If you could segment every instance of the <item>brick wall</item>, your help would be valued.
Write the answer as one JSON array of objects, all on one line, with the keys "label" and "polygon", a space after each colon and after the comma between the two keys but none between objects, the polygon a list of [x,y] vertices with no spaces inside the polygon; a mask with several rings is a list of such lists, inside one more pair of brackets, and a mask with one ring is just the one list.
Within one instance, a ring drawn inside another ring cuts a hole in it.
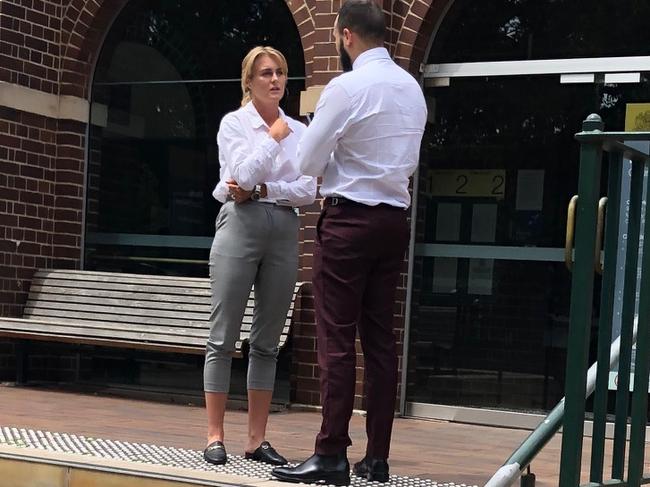
[{"label": "brick wall", "polygon": [[[41,115],[0,106],[0,316],[17,316],[21,314],[32,273],[39,267],[79,267],[81,257],[86,139],[86,123]],[[0,80],[58,96],[70,96],[88,100],[93,66],[108,28],[127,0],[0,0]],[[286,0],[298,27],[305,55],[307,86],[324,85],[339,72],[339,62],[331,31],[341,0]],[[449,0],[379,0],[385,12],[389,29],[386,41],[391,52],[402,66],[416,74],[422,60],[437,17]],[[294,367],[293,380],[295,401],[318,405],[318,391],[313,316],[313,300],[307,293],[302,299],[294,331]],[[311,276],[315,227],[320,208],[316,204],[303,211],[301,233],[301,280],[309,281]],[[395,310],[395,321],[400,347],[403,340],[406,303],[406,259]],[[362,390],[359,381],[355,406],[362,407]],[[9,364],[0,353],[0,366]]]},{"label": "brick wall", "polygon": [[0,27],[2,34],[0,41],[0,80],[25,86],[48,93],[58,94],[59,89],[59,79],[61,36],[61,19],[63,8],[60,1],[28,0],[3,0],[0,4]]},{"label": "brick wall", "polygon": [[[0,314],[8,316],[20,315],[33,271],[40,267],[74,267],[79,260],[82,209],[83,171],[81,162],[83,137],[80,133],[83,129],[82,124],[67,123],[32,114],[0,107],[0,215],[2,243],[0,249],[0,259],[4,264],[0,272],[2,287]],[[64,157],[75,153],[77,158]]]},{"label": "brick wall", "polygon": [[[0,273],[0,315],[15,316],[21,314],[32,273],[38,267],[78,267],[81,245],[84,173],[85,124],[6,107],[0,107],[0,234],[0,261],[4,264]],[[63,78],[61,69],[63,60],[70,56],[61,21],[72,13],[71,6],[58,1],[26,0],[2,0],[0,4],[0,81],[10,83],[53,95],[60,95]]]}]

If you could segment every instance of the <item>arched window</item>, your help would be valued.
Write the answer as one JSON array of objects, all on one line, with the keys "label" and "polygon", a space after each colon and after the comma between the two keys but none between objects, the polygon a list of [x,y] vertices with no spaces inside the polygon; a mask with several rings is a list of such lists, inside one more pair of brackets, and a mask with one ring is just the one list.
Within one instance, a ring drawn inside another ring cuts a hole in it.
[{"label": "arched window", "polygon": [[219,176],[216,133],[223,114],[239,108],[241,98],[240,81],[241,60],[251,47],[258,45],[270,45],[282,51],[289,63],[288,91],[282,106],[290,116],[298,113],[299,94],[304,86],[304,59],[299,33],[289,10],[283,0],[251,0],[231,2],[224,0],[133,0],[126,5],[108,33],[98,60],[93,81],[86,214],[85,263],[87,269],[197,276],[206,274],[208,254],[219,204],[210,196]]}]

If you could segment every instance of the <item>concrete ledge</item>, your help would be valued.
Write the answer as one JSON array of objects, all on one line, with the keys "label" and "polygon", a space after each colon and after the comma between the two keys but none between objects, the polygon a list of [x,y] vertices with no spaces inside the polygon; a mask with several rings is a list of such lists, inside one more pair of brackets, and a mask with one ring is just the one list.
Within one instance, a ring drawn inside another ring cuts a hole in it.
[{"label": "concrete ledge", "polygon": [[275,481],[208,471],[199,471],[167,466],[146,464],[127,461],[92,457],[76,454],[56,452],[4,445],[0,445],[0,478],[11,478],[13,487],[88,487],[92,486],[113,487],[135,486],[145,487],[222,486],[238,485],[256,487],[286,487],[286,485]]},{"label": "concrete ledge", "polygon": [[0,106],[6,107],[55,119],[73,120],[85,123],[89,122],[89,103],[86,99],[70,96],[60,96],[25,87],[24,86],[0,81]]}]

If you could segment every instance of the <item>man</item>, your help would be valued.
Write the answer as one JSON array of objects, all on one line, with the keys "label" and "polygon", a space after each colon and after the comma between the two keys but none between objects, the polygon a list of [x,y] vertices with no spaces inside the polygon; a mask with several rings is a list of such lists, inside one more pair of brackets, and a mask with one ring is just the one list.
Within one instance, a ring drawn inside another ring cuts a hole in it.
[{"label": "man", "polygon": [[340,9],[333,31],[345,74],[332,80],[323,91],[312,122],[299,142],[298,159],[303,174],[323,177],[321,189],[324,205],[318,224],[314,256],[314,287],[323,423],[315,445],[315,454],[295,468],[275,468],[272,473],[277,479],[293,482],[321,482],[346,486],[350,481],[346,449],[351,443],[348,432],[355,391],[355,338],[357,328],[364,354],[367,413],[366,427],[368,439],[365,458],[354,466],[354,473],[370,481],[388,481],[388,459],[398,380],[396,342],[392,327],[395,292],[409,238],[406,209],[410,206],[409,179],[417,167],[421,140],[427,115],[425,101],[420,87],[413,77],[394,63],[384,47],[385,24],[383,11],[372,0],[348,0]]}]

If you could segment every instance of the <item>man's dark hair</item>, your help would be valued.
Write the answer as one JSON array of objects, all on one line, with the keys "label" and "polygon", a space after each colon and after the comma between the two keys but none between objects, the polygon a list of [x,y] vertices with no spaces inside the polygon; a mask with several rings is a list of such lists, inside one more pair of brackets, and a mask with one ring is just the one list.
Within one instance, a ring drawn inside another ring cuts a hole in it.
[{"label": "man's dark hair", "polygon": [[347,0],[341,7],[338,14],[337,28],[340,35],[345,27],[360,36],[362,39],[380,44],[384,43],[385,33],[385,18],[382,10],[373,0]]}]

